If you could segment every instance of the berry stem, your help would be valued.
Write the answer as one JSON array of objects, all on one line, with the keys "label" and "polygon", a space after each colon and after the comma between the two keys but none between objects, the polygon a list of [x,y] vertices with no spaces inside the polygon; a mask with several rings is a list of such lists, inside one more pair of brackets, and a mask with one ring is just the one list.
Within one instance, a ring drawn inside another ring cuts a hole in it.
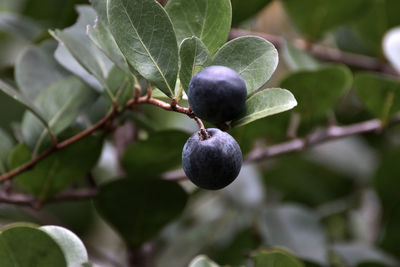
[{"label": "berry stem", "polygon": [[200,135],[200,139],[201,141],[206,140],[210,138],[210,136],[206,129],[205,128],[203,123],[200,118],[196,117],[194,117],[195,122],[196,121],[199,126],[200,130],[199,135]]}]

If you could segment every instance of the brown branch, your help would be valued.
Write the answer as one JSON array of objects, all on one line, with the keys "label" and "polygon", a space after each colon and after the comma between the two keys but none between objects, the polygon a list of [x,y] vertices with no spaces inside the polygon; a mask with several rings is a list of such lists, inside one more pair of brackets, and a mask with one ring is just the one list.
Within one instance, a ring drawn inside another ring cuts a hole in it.
[{"label": "brown branch", "polygon": [[[337,126],[333,125],[323,130],[317,131],[303,138],[298,138],[262,149],[256,149],[248,154],[245,159],[245,162],[256,162],[280,155],[302,150],[320,143],[330,141],[336,139],[354,135],[376,131],[377,132],[382,132],[387,126],[377,119],[370,120],[346,126]],[[388,126],[398,124],[400,123],[400,115],[398,115],[390,122]]]},{"label": "brown branch", "polygon": [[[293,45],[298,48],[302,50],[306,50],[315,57],[325,61],[341,63],[348,65],[348,66],[366,70],[375,71],[381,72],[387,74],[397,76],[399,75],[390,65],[376,58],[354,53],[346,52],[336,49],[316,44],[311,44],[305,41],[300,39],[293,40]],[[265,39],[271,42],[278,50],[282,49],[286,41],[285,39],[279,36],[272,35],[258,32],[252,32],[239,29],[231,29],[229,36],[229,40],[231,40],[239,37],[251,35],[260,37]]]},{"label": "brown branch", "polygon": [[[114,117],[118,114],[118,109],[117,105],[113,105],[112,111],[106,116],[95,124],[89,128],[64,141],[57,144],[53,146],[41,154],[35,157],[26,163],[4,174],[0,175],[0,183],[5,181],[19,174],[32,168],[39,162],[54,152],[62,149],[80,140],[98,130],[112,121]],[[166,110],[173,111],[180,113],[185,114],[191,118],[197,119],[193,113],[190,108],[186,108],[178,105],[174,103],[172,105],[160,100],[146,96],[144,96],[139,98],[135,97],[126,103],[125,108],[134,108],[138,104],[146,103],[151,104],[157,106]]]},{"label": "brown branch", "polygon": [[23,172],[32,168],[39,162],[54,152],[62,149],[80,140],[94,132],[102,127],[112,120],[116,114],[116,110],[114,109],[110,113],[98,122],[89,128],[64,141],[59,143],[26,163],[8,172],[1,175],[0,178],[0,182],[7,180]]},{"label": "brown branch", "polygon": [[[97,195],[98,192],[96,188],[87,188],[83,189],[73,189],[65,191],[45,201],[45,203],[50,203],[66,201],[77,201],[91,198]],[[14,204],[18,205],[27,206],[31,207],[35,209],[39,209],[44,203],[39,202],[35,196],[26,194],[16,193],[7,193],[3,191],[0,191],[0,203]]]},{"label": "brown branch", "polygon": [[179,113],[185,114],[191,118],[195,117],[193,113],[190,108],[187,108],[177,105],[173,100],[172,105],[161,100],[154,98],[149,97],[147,96],[143,96],[136,100],[134,99],[129,100],[126,104],[126,108],[132,108],[137,104],[142,104],[142,103],[155,105],[165,110],[178,112]]}]

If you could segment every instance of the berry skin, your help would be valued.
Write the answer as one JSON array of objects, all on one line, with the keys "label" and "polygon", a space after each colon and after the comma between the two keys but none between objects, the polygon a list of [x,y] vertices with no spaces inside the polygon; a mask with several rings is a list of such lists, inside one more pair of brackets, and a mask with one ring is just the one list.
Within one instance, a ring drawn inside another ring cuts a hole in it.
[{"label": "berry skin", "polygon": [[210,66],[200,71],[191,79],[188,90],[188,98],[189,104],[195,115],[202,119],[212,123],[217,124],[232,120],[238,116],[244,108],[247,94],[246,84],[236,71],[224,66]]},{"label": "berry skin", "polygon": [[197,186],[204,189],[215,190],[223,188],[233,182],[238,175],[240,171],[242,163],[242,153],[238,144],[232,136],[227,133],[215,128],[206,129],[210,136],[210,138],[201,141],[199,132],[194,133],[187,141],[184,146],[182,154],[182,163],[184,171],[188,178]]}]

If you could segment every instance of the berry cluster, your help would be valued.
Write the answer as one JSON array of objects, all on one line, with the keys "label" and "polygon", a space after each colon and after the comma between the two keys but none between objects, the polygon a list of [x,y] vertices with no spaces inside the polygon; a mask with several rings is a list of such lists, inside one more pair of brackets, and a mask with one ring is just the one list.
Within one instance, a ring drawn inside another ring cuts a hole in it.
[{"label": "berry cluster", "polygon": [[[238,144],[232,136],[227,133],[215,128],[206,129],[208,134],[206,139],[198,132],[193,134],[187,141],[184,146],[182,154],[182,162],[184,171],[188,178],[197,186],[205,189],[214,190],[221,189],[232,183],[239,173],[242,165],[242,153]],[[244,108],[247,95],[246,84],[237,72],[227,67],[221,66],[211,66],[202,70],[193,77],[189,85],[188,94],[189,105],[196,116],[214,124],[218,124],[226,122],[238,117]]]}]

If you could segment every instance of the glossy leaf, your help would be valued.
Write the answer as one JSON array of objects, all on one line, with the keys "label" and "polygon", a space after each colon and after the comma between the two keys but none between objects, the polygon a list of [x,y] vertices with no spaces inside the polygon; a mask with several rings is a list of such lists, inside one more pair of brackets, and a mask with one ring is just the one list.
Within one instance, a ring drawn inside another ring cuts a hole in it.
[{"label": "glossy leaf", "polygon": [[117,231],[130,247],[138,247],[147,241],[155,237],[158,232],[179,215],[183,210],[187,201],[187,196],[183,189],[176,183],[155,179],[131,179],[120,179],[104,185],[100,189],[100,193],[95,199],[95,207],[103,218]]},{"label": "glossy leaf", "polygon": [[27,17],[22,16],[18,14],[6,13],[2,13],[0,16],[0,31],[4,31],[24,39],[28,41],[32,41],[38,37],[42,33],[44,29],[35,21]]},{"label": "glossy leaf", "polygon": [[29,225],[21,225],[11,226],[4,229],[0,232],[0,249],[1,267],[8,267],[22,266],[26,267],[47,266],[52,266],[67,267],[67,263],[62,250],[58,244],[48,234],[41,230]]},{"label": "glossy leaf", "polygon": [[68,74],[57,62],[54,58],[53,54],[56,48],[56,45],[54,41],[46,41],[38,46],[30,46],[25,49],[18,59],[15,66],[15,77],[18,87],[25,96],[30,99],[35,99],[40,92],[48,87],[53,83],[67,76]]},{"label": "glossy leaf", "polygon": [[168,170],[178,167],[181,162],[182,152],[183,147],[190,135],[184,132],[176,130],[168,130],[154,133],[155,134],[150,135],[148,139],[135,142],[127,148],[122,159],[122,164],[126,172],[132,177],[151,176],[155,174],[159,174]]},{"label": "glossy leaf", "polygon": [[[45,200],[69,186],[69,185],[85,175],[94,167],[100,155],[102,146],[102,140],[97,137],[93,137],[89,136],[59,151],[55,152],[41,161],[32,169],[21,174],[16,177],[18,182],[27,190],[39,198],[39,200]],[[27,162],[31,158],[31,154],[29,150],[24,144],[19,144],[10,155],[10,168],[13,169]]]},{"label": "glossy leaf", "polygon": [[125,56],[129,64],[145,78],[171,98],[174,96],[174,91],[178,70],[178,48],[176,39],[172,24],[165,11],[155,0],[139,0],[135,1],[121,0],[109,0],[107,3],[108,18],[111,31],[118,45]]},{"label": "glossy leaf", "polygon": [[101,92],[105,86],[105,78],[113,64],[111,62],[96,46],[88,37],[86,33],[87,25],[92,25],[96,18],[96,12],[89,6],[82,5],[77,7],[79,15],[78,21],[72,26],[61,31],[60,30],[50,31],[51,34],[60,42],[55,54],[55,56],[59,63],[70,71],[78,76],[89,85]]},{"label": "glossy leaf", "polygon": [[207,49],[201,40],[196,37],[191,37],[183,40],[180,46],[179,54],[181,63],[179,77],[184,90],[187,94],[187,92],[191,78],[202,68],[209,66],[211,62],[211,58],[209,53]]},{"label": "glossy leaf", "polygon": [[273,250],[262,250],[255,253],[252,257],[255,262],[255,267],[304,267],[304,266],[301,261],[300,261],[293,256],[286,252],[282,250],[275,249]]},{"label": "glossy leaf", "polygon": [[264,242],[269,245],[283,247],[287,248],[300,258],[324,265],[327,264],[327,252],[326,241],[323,229],[319,223],[317,215],[309,210],[299,206],[289,205],[282,205],[284,206],[267,208],[262,214],[259,220],[259,224]]},{"label": "glossy leaf", "polygon": [[198,37],[203,42],[210,52],[212,54],[214,54],[218,48],[226,42],[229,32],[231,24],[231,5],[229,0],[170,0],[166,6],[166,10],[171,18],[177,37],[178,43],[180,43],[186,38],[194,36]]},{"label": "glossy leaf", "polygon": [[206,256],[204,255],[200,255],[196,257],[189,263],[189,267],[219,267],[219,265],[218,265]]},{"label": "glossy leaf", "polygon": [[339,100],[351,86],[352,82],[352,75],[350,70],[346,66],[339,65],[327,66],[314,71],[301,71],[290,75],[281,82],[281,87],[289,89],[294,95],[299,105],[293,111],[300,113],[302,120],[309,121],[320,119],[327,115],[329,111],[331,111]]},{"label": "glossy leaf", "polygon": [[241,0],[231,0],[232,8],[232,24],[236,25],[237,24],[255,15],[262,10],[263,7],[267,5],[272,1],[270,0],[249,0],[245,1]]},{"label": "glossy leaf", "polygon": [[279,60],[277,51],[271,43],[261,38],[253,36],[245,36],[232,40],[221,47],[215,55],[212,65],[221,65],[229,67],[236,71],[245,81],[247,88],[248,96],[255,91],[265,85],[272,75],[276,68]]},{"label": "glossy leaf", "polygon": [[398,27],[393,29],[386,34],[384,39],[383,42],[383,47],[386,57],[400,74],[400,27]]},{"label": "glossy leaf", "polygon": [[1,174],[6,172],[8,168],[7,167],[8,156],[13,149],[14,144],[14,140],[2,129],[0,127],[0,174]]},{"label": "glossy leaf", "polygon": [[74,233],[67,229],[59,226],[43,226],[39,228],[39,229],[45,232],[59,245],[63,252],[68,266],[80,266],[84,263],[88,261],[88,255],[85,247],[83,243]]},{"label": "glossy leaf", "polygon": [[392,78],[380,76],[380,75],[372,73],[360,73],[355,76],[354,83],[354,89],[360,99],[367,109],[371,113],[376,117],[380,119],[384,122],[386,122],[393,117],[396,113],[400,111],[400,82],[397,80]]},{"label": "glossy leaf", "polygon": [[37,118],[40,123],[46,127],[49,128],[47,121],[41,113],[28,98],[23,95],[18,91],[10,85],[1,80],[0,81],[0,90],[8,96],[14,100],[21,104],[31,112],[35,118]]},{"label": "glossy leaf", "polygon": [[289,110],[296,106],[297,104],[296,100],[291,92],[287,90],[278,88],[273,88],[271,89],[266,89],[258,92],[247,99],[245,107],[243,112],[237,119],[233,120],[231,124],[233,127],[237,126],[241,126],[262,118],[268,116],[276,114],[285,111]]},{"label": "glossy leaf", "polygon": [[[91,101],[94,96],[94,92],[75,77],[69,77],[59,81],[42,91],[36,99],[34,103],[40,110],[52,131],[56,134],[60,133],[70,125],[77,117],[80,113],[81,109]],[[30,112],[26,112],[23,118],[21,128],[24,139],[28,146],[32,148],[36,146],[37,151],[43,143],[48,137],[48,132],[34,116]]]},{"label": "glossy leaf", "polygon": [[335,1],[327,0],[307,0],[303,1],[291,0],[282,0],[284,6],[290,17],[301,31],[306,35],[309,40],[314,40],[322,37],[325,32],[334,28],[351,20],[354,16],[358,15],[359,10],[364,4],[364,0],[352,0],[354,1],[340,0]]}]

